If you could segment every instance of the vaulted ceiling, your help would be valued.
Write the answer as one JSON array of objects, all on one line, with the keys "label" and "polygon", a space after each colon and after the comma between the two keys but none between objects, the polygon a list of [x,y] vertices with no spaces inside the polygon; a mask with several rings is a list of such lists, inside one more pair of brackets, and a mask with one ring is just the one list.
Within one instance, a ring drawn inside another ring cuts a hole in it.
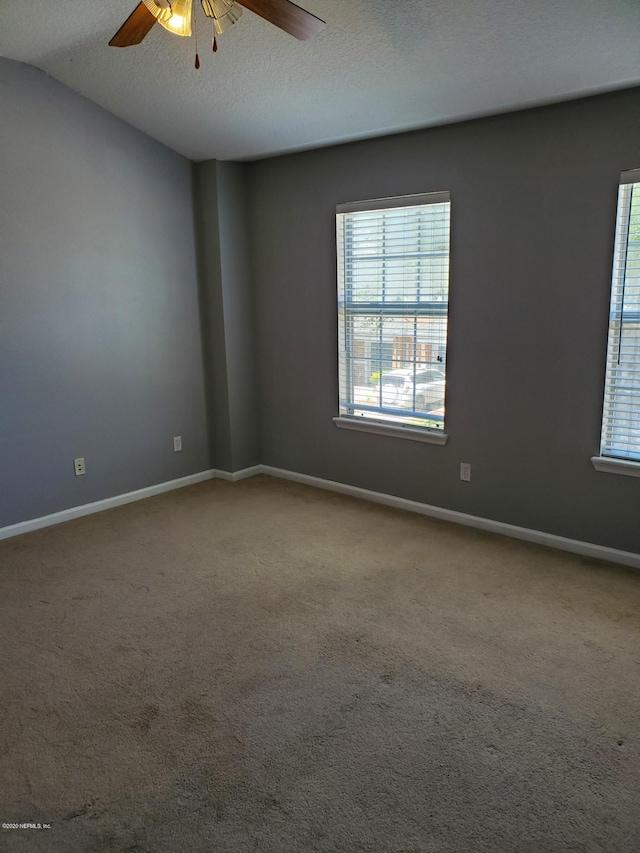
[{"label": "vaulted ceiling", "polygon": [[177,37],[156,26],[140,46],[122,49],[108,47],[108,41],[136,5],[137,0],[4,0],[0,5],[0,55],[32,64],[190,159],[253,159],[277,153],[426,126],[640,84],[640,2],[636,0],[299,0],[299,4],[328,23],[326,29],[309,41],[298,41],[247,10],[235,26],[218,38],[219,52],[210,52],[210,27],[198,5],[200,71],[194,68],[195,40]]}]

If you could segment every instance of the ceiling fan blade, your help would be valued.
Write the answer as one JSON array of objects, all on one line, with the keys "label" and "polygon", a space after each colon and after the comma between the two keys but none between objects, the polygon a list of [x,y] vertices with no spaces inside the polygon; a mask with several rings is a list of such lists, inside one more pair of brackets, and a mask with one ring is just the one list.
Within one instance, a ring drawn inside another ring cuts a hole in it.
[{"label": "ceiling fan blade", "polygon": [[314,35],[326,26],[325,22],[288,0],[236,0],[239,4],[260,16],[281,29],[301,40],[307,39]]},{"label": "ceiling fan blade", "polygon": [[156,17],[149,11],[145,5],[141,2],[114,36],[109,43],[110,46],[125,47],[141,43],[150,30],[156,22]]}]

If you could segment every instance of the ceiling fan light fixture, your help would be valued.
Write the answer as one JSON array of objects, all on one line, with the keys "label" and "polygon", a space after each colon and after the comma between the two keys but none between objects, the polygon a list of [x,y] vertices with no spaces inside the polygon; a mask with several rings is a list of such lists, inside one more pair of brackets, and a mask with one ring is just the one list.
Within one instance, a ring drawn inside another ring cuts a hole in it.
[{"label": "ceiling fan light fixture", "polygon": [[242,8],[233,0],[202,0],[202,6],[206,16],[213,19],[214,29],[217,34],[221,34],[232,26],[242,15]]},{"label": "ceiling fan light fixture", "polygon": [[192,32],[191,26],[192,14],[192,6],[193,0],[143,0],[143,3],[156,18],[161,25],[170,32],[174,34],[186,37],[191,36]]},{"label": "ceiling fan light fixture", "polygon": [[[215,34],[221,34],[240,18],[243,6],[275,26],[301,40],[308,39],[326,26],[323,21],[289,0],[238,0],[201,0],[204,13],[213,20]],[[192,32],[193,0],[141,0],[109,42],[110,46],[121,48],[141,44],[157,21],[170,32],[183,36],[190,36]],[[212,50],[217,50],[217,42],[214,34]]]},{"label": "ceiling fan light fixture", "polygon": [[171,10],[171,16],[167,22],[160,21],[161,25],[170,32],[181,36],[188,37],[192,35],[192,30],[191,26],[192,18],[192,0],[170,0]]}]

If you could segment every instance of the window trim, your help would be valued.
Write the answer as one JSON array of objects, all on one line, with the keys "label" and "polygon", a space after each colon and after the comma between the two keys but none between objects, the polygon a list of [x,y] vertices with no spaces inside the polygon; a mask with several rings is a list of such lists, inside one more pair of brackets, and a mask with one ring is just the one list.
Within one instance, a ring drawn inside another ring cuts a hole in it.
[{"label": "window trim", "polygon": [[614,474],[636,477],[640,477],[640,462],[625,460],[616,457],[602,456],[592,456],[591,461],[595,469],[600,472]]},{"label": "window trim", "polygon": [[[447,442],[449,434],[444,432],[445,424],[444,416],[436,416],[431,420],[442,421],[442,426],[439,430],[432,427],[405,423],[397,423],[350,413],[341,410],[348,407],[339,394],[339,413],[333,420],[337,427],[346,429],[414,440],[444,446]],[[387,210],[436,204],[451,204],[451,193],[447,190],[340,203],[336,205],[336,220],[341,214]],[[401,307],[389,306],[391,316],[403,316],[416,308],[412,302]],[[429,304],[434,313],[449,315],[449,295],[447,290],[446,308],[441,302]],[[380,310],[381,304],[363,303],[357,313],[365,314]],[[340,311],[344,309],[344,303],[338,298],[338,323],[340,335]],[[341,261],[339,251],[337,270],[339,285],[341,270]],[[450,259],[450,244],[445,255]],[[420,303],[420,308],[425,307],[426,303]],[[449,274],[448,287],[451,283]],[[338,360],[341,352],[339,347]]]},{"label": "window trim", "polygon": [[[611,377],[615,369],[611,362],[611,343],[614,332],[615,322],[619,323],[618,339],[621,345],[625,323],[640,319],[640,314],[634,311],[625,312],[625,290],[627,279],[627,260],[630,242],[629,221],[622,224],[625,217],[630,216],[633,199],[633,186],[631,186],[631,195],[626,194],[629,185],[640,186],[640,169],[622,171],[619,178],[616,211],[616,218],[608,320],[607,345],[605,363],[605,378],[600,428],[599,456],[590,457],[596,471],[634,476],[640,476],[640,460],[635,453],[625,454],[610,442],[605,441],[608,436],[607,430],[615,429],[615,420],[610,414],[612,405],[615,412],[616,400],[616,380]],[[615,294],[621,280],[622,294],[619,306],[615,303]],[[621,273],[618,264],[618,256],[622,251],[625,256],[624,267]],[[624,204],[629,204],[628,213],[622,213]],[[614,320],[614,303],[616,310],[616,320]]]},{"label": "window trim", "polygon": [[407,439],[444,446],[448,439],[448,434],[441,431],[436,431],[429,428],[410,427],[399,424],[395,425],[381,421],[375,421],[357,416],[340,415],[333,418],[335,425],[340,428],[398,438]]},{"label": "window trim", "polygon": [[336,214],[373,211],[407,207],[421,206],[427,204],[441,204],[450,202],[450,191],[437,191],[433,192],[401,196],[397,196],[351,202],[341,203],[336,206]]},{"label": "window trim", "polygon": [[620,176],[619,184],[640,183],[640,169],[634,169],[632,170],[623,171]]}]

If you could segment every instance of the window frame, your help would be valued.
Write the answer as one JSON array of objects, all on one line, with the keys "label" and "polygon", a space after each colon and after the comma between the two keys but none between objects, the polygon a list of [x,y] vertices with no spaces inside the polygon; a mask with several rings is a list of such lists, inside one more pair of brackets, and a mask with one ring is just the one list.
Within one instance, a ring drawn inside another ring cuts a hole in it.
[{"label": "window frame", "polygon": [[[600,455],[592,457],[591,461],[597,471],[640,477],[640,456],[636,457],[633,451],[618,449],[608,439],[614,428],[616,381],[614,373],[620,362],[620,354],[625,324],[640,324],[640,308],[626,312],[625,307],[625,293],[628,271],[627,263],[630,244],[630,221],[634,190],[640,194],[640,168],[621,173],[618,189],[609,314],[600,440]],[[637,355],[637,367],[635,363],[636,353],[632,362],[632,382],[636,376],[640,381],[640,350]],[[616,365],[611,364],[612,355],[617,351],[618,357]],[[637,397],[640,401],[640,390]],[[634,400],[631,405],[636,405]]]},{"label": "window frame", "polygon": [[[371,415],[352,413],[366,411],[367,406],[349,405],[346,400],[354,404],[353,385],[349,384],[347,393],[343,394],[345,383],[353,383],[353,370],[344,362],[355,358],[352,338],[349,345],[349,324],[358,311],[364,316],[370,311],[372,315],[388,319],[404,315],[414,318],[444,316],[446,320],[444,343],[438,345],[438,361],[442,363],[442,349],[444,354],[445,383],[443,389],[443,408],[446,395],[446,354],[448,339],[450,274],[450,247],[451,199],[448,190],[403,196],[398,196],[339,204],[336,208],[337,285],[338,295],[338,348],[339,414],[333,420],[337,427],[443,445],[447,443],[448,435],[445,430],[445,414],[441,415],[442,427],[421,425],[415,421],[426,414],[405,409],[385,412],[382,405],[370,407]],[[447,280],[446,301],[429,303],[420,301],[403,303],[401,313],[398,308],[385,312],[388,305],[385,301],[357,304],[357,310],[347,309],[344,295],[349,288],[345,272],[346,241],[341,230],[343,226],[342,215],[351,213],[385,211],[400,208],[431,206],[437,204],[447,204],[447,244],[445,253],[447,260]],[[415,404],[415,377],[418,373],[436,369],[435,364],[425,364],[419,368],[414,362],[414,408]],[[418,344],[417,325],[413,337],[414,347]],[[437,421],[438,415],[424,420]],[[409,422],[398,420],[404,415]],[[419,346],[427,346],[420,341]]]}]

